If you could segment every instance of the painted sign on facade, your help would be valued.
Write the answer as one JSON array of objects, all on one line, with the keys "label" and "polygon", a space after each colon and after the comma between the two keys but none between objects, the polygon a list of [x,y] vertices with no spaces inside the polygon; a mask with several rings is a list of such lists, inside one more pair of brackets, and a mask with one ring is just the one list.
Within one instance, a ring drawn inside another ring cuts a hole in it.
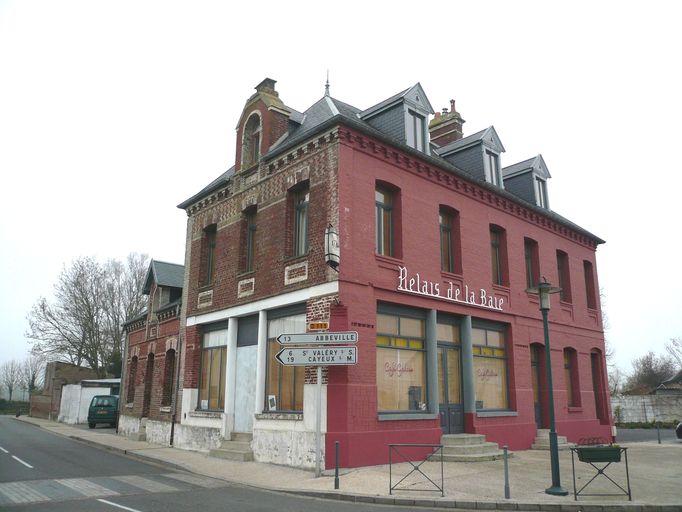
[{"label": "painted sign on facade", "polygon": [[397,290],[404,292],[472,306],[480,307],[497,311],[503,311],[503,307],[505,299],[501,297],[497,297],[493,294],[482,288],[478,289],[471,288],[467,285],[461,286],[448,280],[441,282],[430,281],[421,277],[419,273],[410,274],[406,267],[399,266],[398,283]]}]

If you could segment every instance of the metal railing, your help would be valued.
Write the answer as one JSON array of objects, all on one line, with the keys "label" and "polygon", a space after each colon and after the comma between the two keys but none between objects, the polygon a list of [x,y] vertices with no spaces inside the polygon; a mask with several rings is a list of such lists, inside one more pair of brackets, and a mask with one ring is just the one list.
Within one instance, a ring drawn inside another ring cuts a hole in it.
[{"label": "metal railing", "polygon": [[[408,491],[419,491],[440,492],[444,497],[444,477],[443,454],[443,444],[389,444],[389,494],[393,494],[393,490]],[[439,454],[440,456],[440,486],[422,470],[422,465],[426,462],[438,462],[433,459]],[[396,463],[400,463],[407,462],[410,466],[408,472],[393,485],[393,474],[394,454],[400,459]],[[399,487],[412,474],[421,475],[424,481],[431,484],[427,488],[405,487]],[[413,454],[415,449],[423,452],[427,449],[432,449],[422,460],[414,461],[415,457],[408,455],[408,451]]]}]

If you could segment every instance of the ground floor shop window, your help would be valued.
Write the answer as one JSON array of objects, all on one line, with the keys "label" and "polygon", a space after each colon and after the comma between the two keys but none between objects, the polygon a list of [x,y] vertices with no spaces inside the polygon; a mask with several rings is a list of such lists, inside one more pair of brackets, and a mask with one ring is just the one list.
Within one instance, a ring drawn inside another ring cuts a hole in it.
[{"label": "ground floor shop window", "polygon": [[376,358],[378,405],[379,412],[398,412],[425,411],[427,407],[426,380],[425,323],[424,319],[394,314],[378,313],[377,317]]},{"label": "ground floor shop window", "polygon": [[504,327],[491,324],[480,325],[474,324],[472,331],[476,408],[492,410],[499,409],[509,409],[508,393],[507,364],[505,334]]},{"label": "ground floor shop window", "polygon": [[218,330],[204,333],[202,350],[201,371],[199,398],[199,408],[203,410],[223,410],[225,401],[224,397],[226,366],[227,344],[227,330]]},{"label": "ground floor shop window", "polygon": [[283,348],[275,339],[281,334],[306,333],[306,320],[305,313],[269,319],[268,324],[267,360],[265,411],[303,412],[303,389],[305,377],[305,368],[301,366],[283,366],[276,358],[277,353]]}]

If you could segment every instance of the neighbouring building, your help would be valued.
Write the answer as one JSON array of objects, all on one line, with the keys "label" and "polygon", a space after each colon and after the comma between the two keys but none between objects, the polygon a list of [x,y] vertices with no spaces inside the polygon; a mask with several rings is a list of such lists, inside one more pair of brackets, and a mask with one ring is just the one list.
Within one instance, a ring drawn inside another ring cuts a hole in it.
[{"label": "neighbouring building", "polygon": [[72,384],[78,383],[85,379],[97,379],[97,374],[94,370],[69,363],[57,361],[46,363],[45,372],[44,384],[42,389],[32,394],[30,402],[30,416],[55,420],[59,417],[61,404],[63,387]]},{"label": "neighbouring building", "polygon": [[[185,268],[183,289],[177,446],[211,450],[238,433],[246,434],[255,460],[300,467],[314,466],[316,366],[282,366],[277,360],[278,336],[319,330],[358,331],[357,364],[323,369],[322,428],[326,454],[340,441],[342,467],[387,463],[389,443],[438,443],[443,433],[480,433],[513,449],[527,449],[548,421],[542,320],[537,297],[525,291],[543,277],[562,288],[549,313],[557,431],[573,442],[582,437],[612,436],[595,249],[604,241],[551,210],[547,184],[550,174],[542,155],[503,168],[504,145],[493,126],[463,137],[463,120],[453,104],[436,115],[420,83],[368,108],[360,109],[325,95],[301,113],[281,101],[273,79],[264,79],[246,102],[238,124],[234,166],[178,206],[188,214]],[[134,391],[128,391],[126,418],[167,420],[161,400],[166,365],[158,358],[177,351],[175,334],[151,333],[150,316],[129,325],[130,357],[126,364],[136,368]],[[157,399],[142,398],[151,366],[159,374]],[[325,233],[338,232],[337,252],[325,253]]]},{"label": "neighbouring building", "polygon": [[148,296],[146,311],[124,324],[126,332],[126,356],[123,364],[118,432],[128,435],[137,435],[139,439],[145,439],[160,444],[169,443],[176,395],[180,321],[184,267],[181,265],[151,260],[142,292]]}]

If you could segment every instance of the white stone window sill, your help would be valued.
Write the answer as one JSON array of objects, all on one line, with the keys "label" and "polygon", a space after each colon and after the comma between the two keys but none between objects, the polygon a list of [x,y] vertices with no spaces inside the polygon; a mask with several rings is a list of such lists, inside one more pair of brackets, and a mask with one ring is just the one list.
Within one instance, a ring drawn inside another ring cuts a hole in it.
[{"label": "white stone window sill", "polygon": [[128,409],[132,409],[134,407],[134,403],[127,403],[126,405],[125,403],[125,408]]},{"label": "white stone window sill", "polygon": [[171,411],[171,407],[169,406],[163,406],[165,407],[160,407],[159,411],[162,413],[170,413]]},{"label": "white stone window sill", "polygon": [[188,412],[188,417],[201,418],[222,418],[223,413],[218,411],[192,411]]},{"label": "white stone window sill", "polygon": [[255,414],[255,418],[261,420],[296,420],[298,421],[303,420],[303,413],[285,412],[264,412],[256,415]]}]

